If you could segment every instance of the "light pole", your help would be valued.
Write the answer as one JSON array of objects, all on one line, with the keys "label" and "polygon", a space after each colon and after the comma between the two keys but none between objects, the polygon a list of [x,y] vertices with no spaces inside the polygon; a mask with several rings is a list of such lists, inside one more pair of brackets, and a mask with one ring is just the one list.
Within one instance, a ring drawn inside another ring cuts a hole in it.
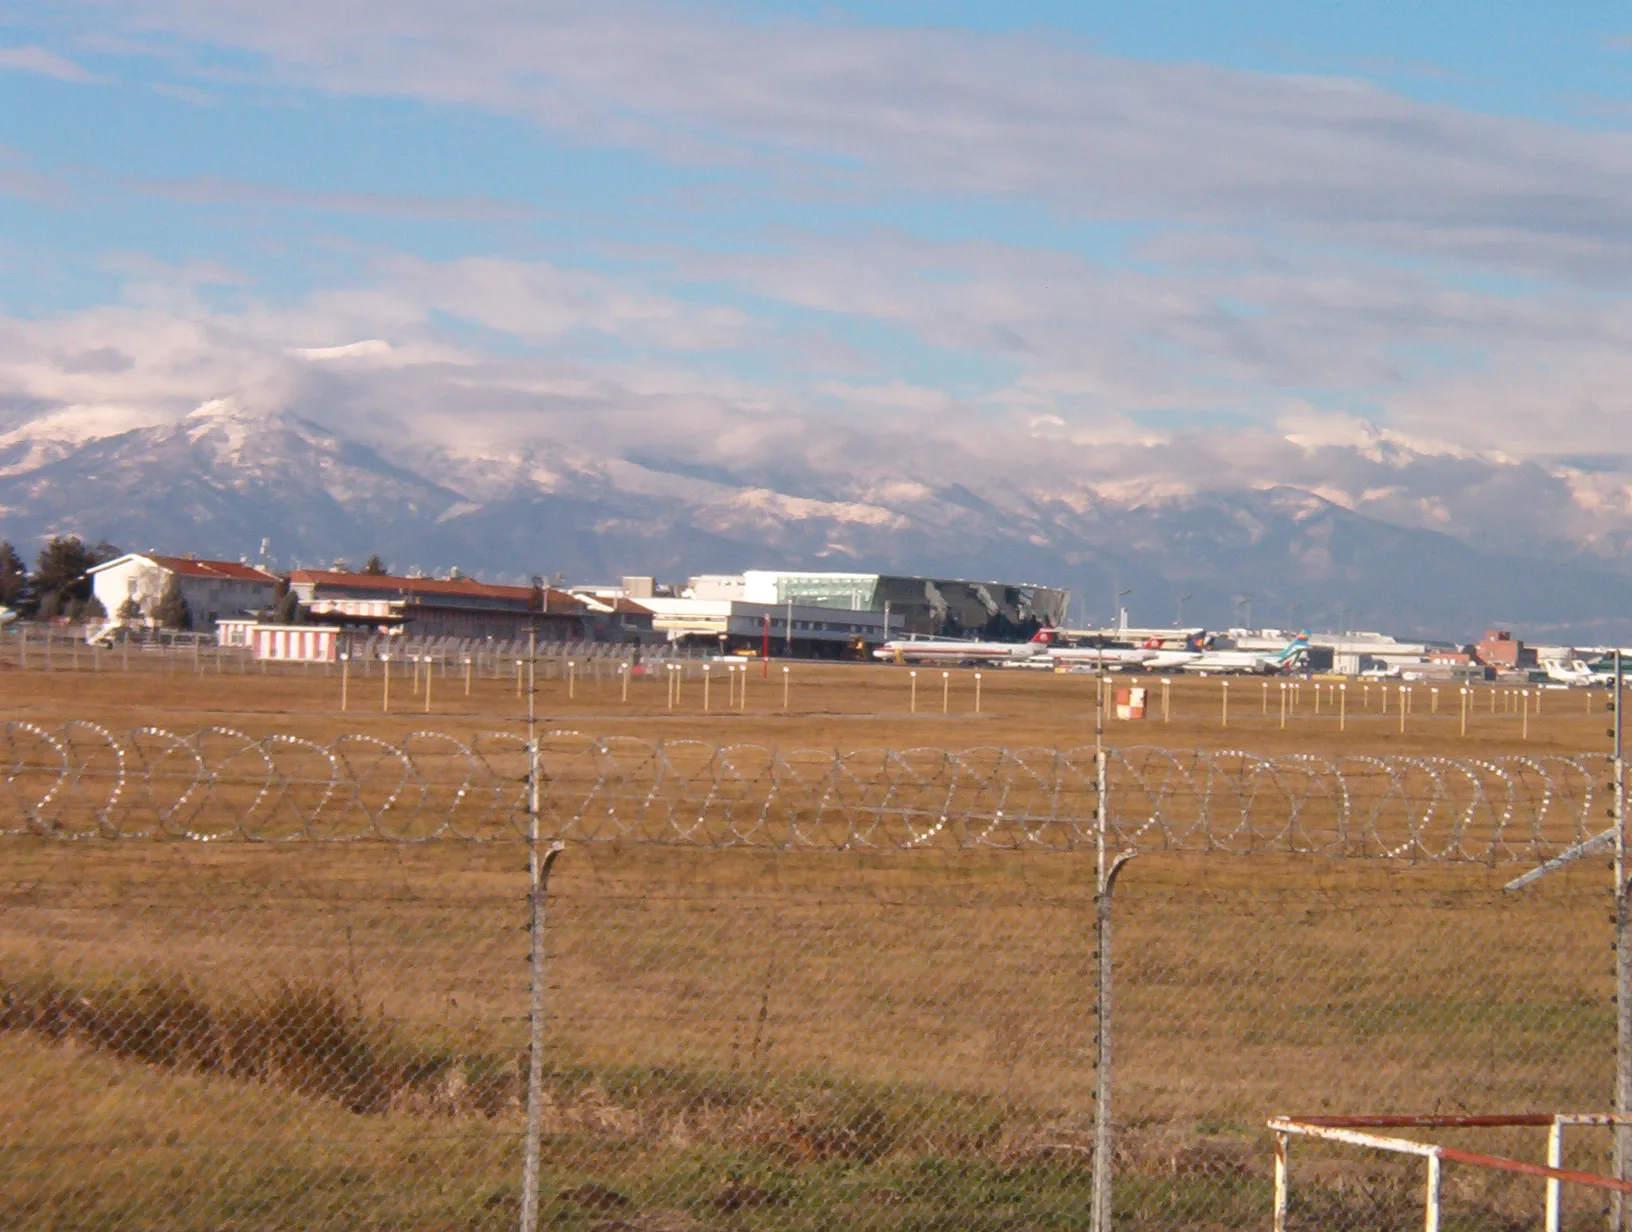
[{"label": "light pole", "polygon": [[1237,622],[1239,627],[1245,630],[1250,629],[1252,596],[1247,594],[1236,597],[1235,602],[1237,613]]}]

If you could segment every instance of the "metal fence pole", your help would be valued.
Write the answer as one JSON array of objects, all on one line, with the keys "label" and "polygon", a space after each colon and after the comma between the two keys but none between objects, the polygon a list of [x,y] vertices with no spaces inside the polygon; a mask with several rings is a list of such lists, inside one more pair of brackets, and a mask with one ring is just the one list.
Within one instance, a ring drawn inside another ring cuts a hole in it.
[{"label": "metal fence pole", "polygon": [[1112,896],[1117,876],[1136,853],[1125,851],[1117,856],[1102,876],[1096,901],[1097,964],[1096,1017],[1096,1081],[1090,1232],[1112,1232],[1113,1139],[1112,1098],[1113,1055],[1112,1050]]},{"label": "metal fence pole", "polygon": [[[520,1223],[521,1232],[536,1232],[538,1222],[543,1103],[545,979],[545,908],[550,873],[565,844],[553,841],[541,861],[537,841],[537,811],[533,813],[533,838],[529,854],[530,999],[529,1010],[530,1032],[528,1080]],[[529,747],[533,790],[530,794],[536,799],[537,741]]]},{"label": "metal fence pole", "polygon": [[[1629,943],[1629,915],[1632,911],[1626,870],[1625,785],[1623,750],[1623,718],[1624,686],[1621,654],[1617,649],[1614,661],[1615,692],[1613,706],[1613,758],[1612,807],[1614,830],[1616,1011],[1617,1023],[1614,1110],[1618,1116],[1625,1116],[1632,1107],[1632,947]],[[1632,1129],[1618,1122],[1613,1132],[1613,1175],[1618,1179],[1627,1180],[1632,1156]],[[1611,1227],[1619,1232],[1625,1228],[1627,1207],[1623,1194],[1612,1195]]]}]

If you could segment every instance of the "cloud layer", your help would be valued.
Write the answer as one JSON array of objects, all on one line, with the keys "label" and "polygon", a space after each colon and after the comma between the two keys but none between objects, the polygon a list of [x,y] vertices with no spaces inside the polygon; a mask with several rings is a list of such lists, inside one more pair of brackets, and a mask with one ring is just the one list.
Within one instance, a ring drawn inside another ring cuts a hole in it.
[{"label": "cloud layer", "polygon": [[[1472,544],[1615,560],[1632,538],[1632,306],[1621,288],[1632,265],[1632,134],[1474,112],[1406,97],[1364,81],[1119,59],[1067,39],[746,17],[699,6],[506,0],[484,5],[374,0],[70,0],[56,15],[63,51],[28,44],[0,50],[0,68],[101,89],[83,63],[163,67],[165,90],[214,90],[318,110],[334,100],[405,101],[438,114],[518,116],[558,150],[616,150],[683,177],[681,189],[654,172],[639,235],[597,218],[587,242],[533,235],[510,246],[476,230],[419,250],[394,235],[343,243],[323,228],[338,218],[528,229],[550,210],[480,184],[445,195],[247,181],[215,169],[101,177],[146,202],[199,213],[298,216],[293,233],[345,253],[342,271],[292,291],[263,267],[103,255],[119,290],[94,307],[0,318],[0,406],[12,459],[75,436],[177,417],[213,398],[267,411],[288,407],[400,451],[436,451],[478,471],[540,455],[631,459],[684,476],[728,475],[796,499],[862,501],[902,485],[960,485],[1000,503],[1006,490],[1067,507],[1185,501],[1205,492],[1291,486],[1399,525],[1450,531]],[[0,192],[37,196],[87,174],[64,169],[51,181],[0,149]]]}]

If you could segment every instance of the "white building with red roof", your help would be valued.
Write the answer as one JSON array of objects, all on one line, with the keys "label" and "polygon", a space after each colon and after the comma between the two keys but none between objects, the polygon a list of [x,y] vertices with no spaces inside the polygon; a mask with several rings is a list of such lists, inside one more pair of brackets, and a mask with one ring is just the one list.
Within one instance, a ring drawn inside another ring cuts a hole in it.
[{"label": "white building with red roof", "polygon": [[134,600],[141,612],[139,623],[149,622],[168,583],[174,578],[188,607],[194,629],[207,630],[218,621],[260,612],[274,603],[278,580],[273,574],[244,563],[145,553],[129,553],[90,569],[94,593],[111,619],[116,619],[128,601]]}]

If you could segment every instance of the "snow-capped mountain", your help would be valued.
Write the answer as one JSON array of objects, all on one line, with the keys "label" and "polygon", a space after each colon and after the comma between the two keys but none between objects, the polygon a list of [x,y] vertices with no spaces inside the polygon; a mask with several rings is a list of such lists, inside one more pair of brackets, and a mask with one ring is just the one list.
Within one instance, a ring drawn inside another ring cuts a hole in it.
[{"label": "snow-capped mountain", "polygon": [[254,555],[265,537],[279,565],[316,564],[380,551],[393,566],[464,570],[499,579],[541,574],[585,582],[644,572],[664,577],[765,566],[888,570],[1033,581],[1067,587],[1077,595],[1076,617],[1110,618],[1120,591],[1139,622],[1172,623],[1183,595],[1185,620],[1222,627],[1249,606],[1256,623],[1384,628],[1452,637],[1472,636],[1487,624],[1514,625],[1529,634],[1598,640],[1632,631],[1632,580],[1603,558],[1583,553],[1527,558],[1495,553],[1444,533],[1383,522],[1303,489],[1276,487],[1162,496],[1026,491],[999,481],[983,492],[918,475],[882,482],[813,473],[778,483],[651,456],[602,456],[544,441],[504,450],[389,449],[349,437],[289,411],[257,414],[222,399],[176,421],[138,423],[51,414],[22,417],[0,436],[0,536],[22,545],[66,530],[132,547],[225,556]]}]

